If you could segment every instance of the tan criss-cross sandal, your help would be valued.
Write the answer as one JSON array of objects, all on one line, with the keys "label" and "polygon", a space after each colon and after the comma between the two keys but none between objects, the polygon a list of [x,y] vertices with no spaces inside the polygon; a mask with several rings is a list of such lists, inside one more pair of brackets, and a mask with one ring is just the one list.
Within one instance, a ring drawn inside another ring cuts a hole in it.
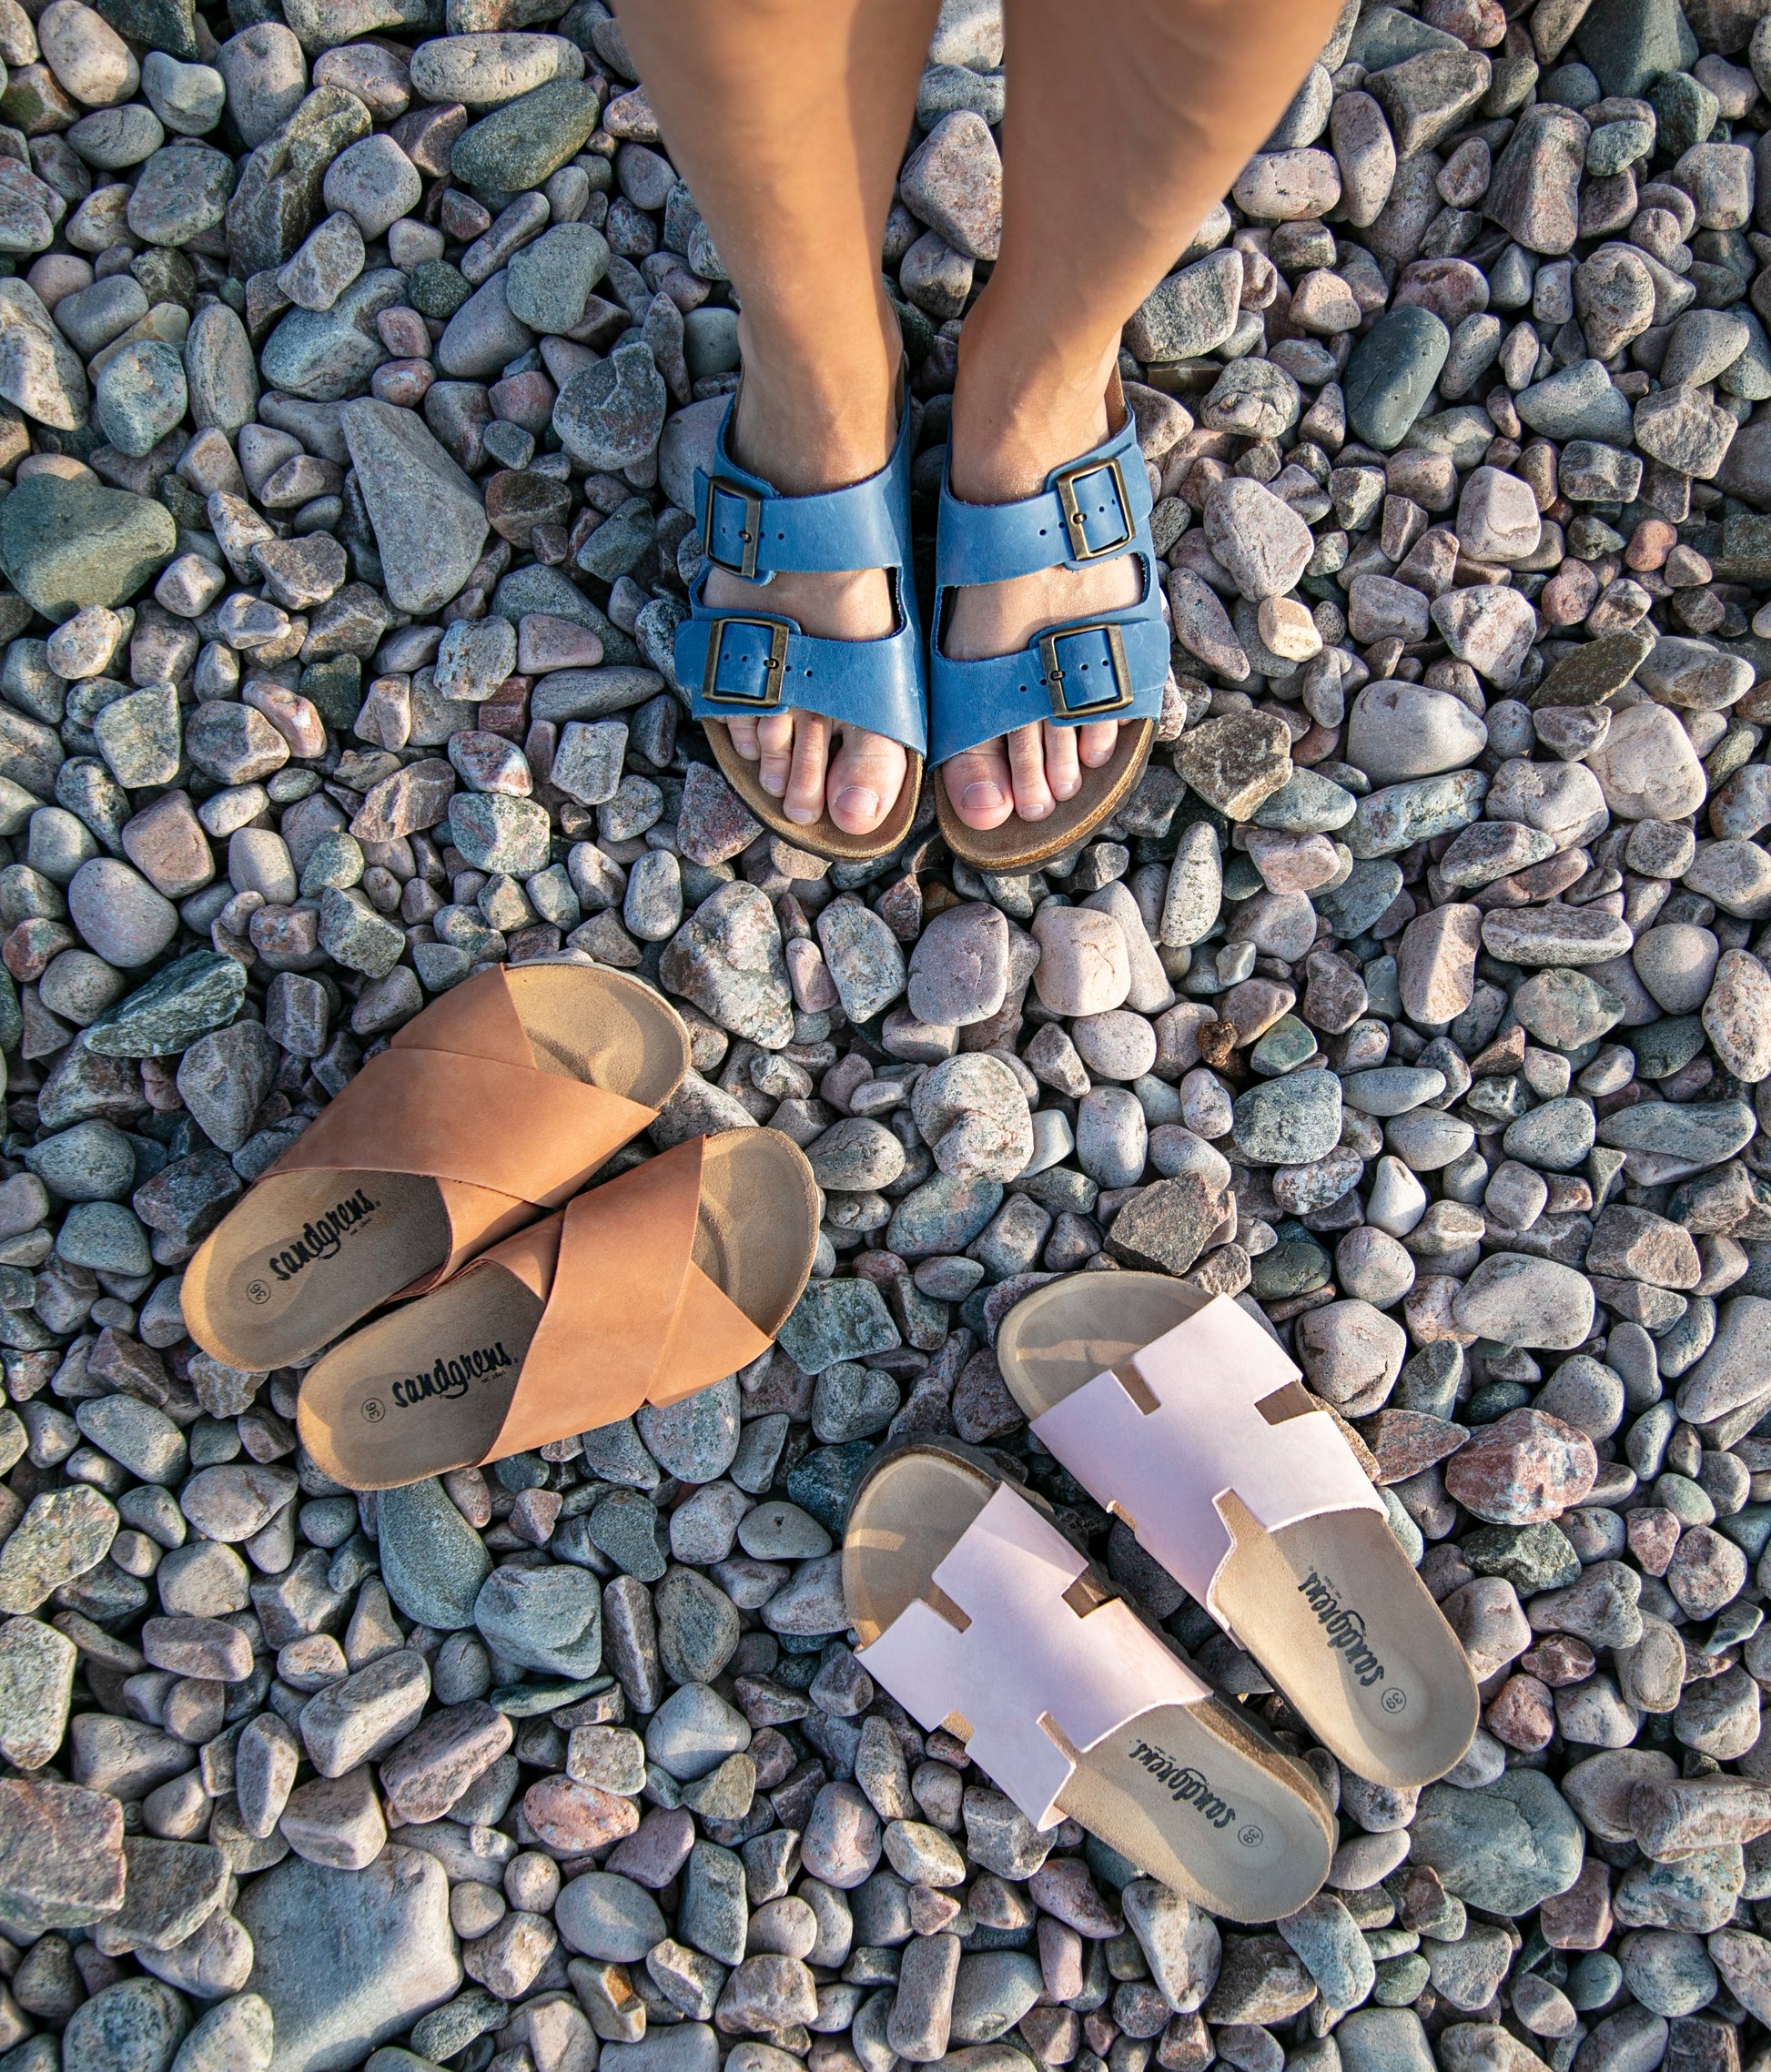
[{"label": "tan criss-cross sandal", "polygon": [[377,1319],[329,1352],[304,1378],[297,1416],[302,1441],[325,1472],[351,1489],[386,1488],[510,1455],[621,1420],[646,1402],[671,1403],[734,1372],[764,1352],[803,1291],[816,1249],[821,1198],[804,1153],[783,1134],[747,1127],[690,1139],[573,1199],[565,1209],[500,1243],[424,1297]]},{"label": "tan criss-cross sandal", "polygon": [[1274,1920],[1307,1904],[1327,1877],[1336,1825],[1311,1771],[1281,1752],[1246,1713],[1218,1697],[1057,1528],[1041,1500],[1003,1480],[987,1456],[951,1440],[888,1448],[863,1481],[851,1504],[842,1562],[846,1602],[863,1645],[857,1658],[926,1730],[944,1727],[1039,1830],[1069,1814],[1145,1872],[1212,1913],[1241,1922]]},{"label": "tan criss-cross sandal", "polygon": [[1005,1382],[1043,1445],[1254,1658],[1321,1741],[1361,1777],[1392,1787],[1418,1786],[1444,1775],[1468,1750],[1477,1723],[1479,1697],[1465,1653],[1391,1531],[1384,1505],[1327,1410],[1302,1387],[1302,1375],[1273,1337],[1235,1302],[1158,1274],[1072,1275],[1032,1292],[1004,1317],[995,1349]]},{"label": "tan criss-cross sandal", "polygon": [[689,1066],[688,1032],[665,999],[635,979],[601,967],[541,964],[491,969],[450,990],[398,1031],[207,1238],[186,1269],[181,1294],[187,1326],[203,1349],[232,1366],[261,1371],[303,1360],[395,1295],[420,1292],[498,1239],[575,1194],[614,1151],[653,1122]]}]

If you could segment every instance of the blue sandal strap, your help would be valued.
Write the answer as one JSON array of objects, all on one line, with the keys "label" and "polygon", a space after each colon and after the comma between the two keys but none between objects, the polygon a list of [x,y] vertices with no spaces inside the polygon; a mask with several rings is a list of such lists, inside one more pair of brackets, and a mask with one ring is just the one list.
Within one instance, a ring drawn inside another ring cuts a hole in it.
[{"label": "blue sandal strap", "polygon": [[679,681],[693,688],[693,716],[700,721],[764,717],[782,708],[815,712],[835,723],[883,733],[921,754],[926,736],[921,630],[912,618],[889,636],[864,642],[807,636],[790,618],[711,611],[684,622],[676,637],[675,662]]},{"label": "blue sandal strap", "polygon": [[1075,727],[1099,720],[1159,720],[1169,664],[1169,633],[1152,597],[1144,606],[1048,629],[1017,653],[962,662],[931,651],[930,763],[934,765],[1037,720]]},{"label": "blue sandal strap", "polygon": [[957,499],[944,474],[939,504],[936,579],[938,589],[997,581],[1061,564],[1077,567],[1130,550],[1147,527],[1152,503],[1146,466],[1138,449],[1135,421],[1128,416],[1122,429],[1088,454],[1052,472],[1040,494],[1013,503],[977,505]]},{"label": "blue sandal strap", "polygon": [[906,519],[911,412],[902,411],[898,439],[887,465],[873,476],[830,491],[797,496],[784,496],[764,479],[736,464],[726,447],[729,411],[718,435],[712,475],[697,468],[694,479],[695,515],[709,562],[731,574],[764,581],[776,572],[830,572],[908,567],[911,557]]},{"label": "blue sandal strap", "polygon": [[[1130,415],[1101,446],[1051,473],[1040,495],[1006,505],[973,505],[957,500],[943,479],[936,551],[936,590],[930,657],[930,764],[935,764],[1037,720],[1075,727],[1100,720],[1159,720],[1169,667],[1169,640],[1156,581],[1156,556],[1149,525],[1153,499]],[[950,659],[939,648],[947,591],[993,582],[1060,565],[1076,568],[1124,554],[1135,555],[1143,573],[1143,596],[1135,606],[1047,629],[1016,653],[980,660]]]},{"label": "blue sandal strap", "polygon": [[893,587],[899,626],[880,640],[852,642],[805,635],[795,620],[767,610],[764,588],[751,609],[715,610],[705,602],[706,569],[691,591],[691,615],[674,637],[674,666],[695,720],[725,721],[794,708],[817,713],[838,723],[883,733],[921,755],[926,743],[926,678],[922,632],[910,571],[909,474],[912,421],[907,407],[886,468],[860,482],[822,494],[789,498],[732,460],[726,442],[732,412],[729,405],[715,443],[712,474],[695,470],[695,510],[711,566],[764,585],[775,573],[886,570]]}]

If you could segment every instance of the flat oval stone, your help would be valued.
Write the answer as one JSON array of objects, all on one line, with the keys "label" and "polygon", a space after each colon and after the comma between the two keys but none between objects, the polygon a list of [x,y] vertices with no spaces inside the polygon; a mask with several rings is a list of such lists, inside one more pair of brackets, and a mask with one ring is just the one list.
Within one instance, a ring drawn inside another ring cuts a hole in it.
[{"label": "flat oval stone", "polygon": [[1521,1254],[1501,1252],[1483,1259],[1456,1299],[1453,1311],[1461,1327],[1506,1344],[1559,1349],[1578,1347],[1592,1330],[1594,1294],[1584,1277],[1568,1267]]},{"label": "flat oval stone", "polygon": [[1442,319],[1428,309],[1409,304],[1381,316],[1355,349],[1343,379],[1350,422],[1361,440],[1383,452],[1400,446],[1436,382],[1450,352],[1452,336]]},{"label": "flat oval stone", "polygon": [[1410,777],[1432,777],[1474,761],[1487,745],[1487,729],[1460,697],[1415,683],[1368,683],[1353,702],[1346,730],[1346,755],[1375,783],[1392,783]]},{"label": "flat oval stone", "polygon": [[1238,1153],[1254,1163],[1270,1165],[1303,1164],[1324,1156],[1340,1138],[1342,1100],[1341,1083],[1331,1072],[1306,1070],[1254,1087],[1235,1101],[1234,1137]]}]

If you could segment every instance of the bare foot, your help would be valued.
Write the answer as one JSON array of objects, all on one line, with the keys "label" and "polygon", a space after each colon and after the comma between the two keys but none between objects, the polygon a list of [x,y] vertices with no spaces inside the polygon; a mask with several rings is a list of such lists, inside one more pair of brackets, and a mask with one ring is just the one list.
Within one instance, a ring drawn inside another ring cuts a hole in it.
[{"label": "bare foot", "polygon": [[[996,829],[1016,814],[1027,822],[1041,822],[1080,790],[1083,769],[1099,767],[1111,760],[1118,729],[1116,722],[1098,722],[1073,728],[1047,722],[1028,725],[950,758],[941,772],[949,800],[964,824],[981,832]],[[942,639],[942,652],[956,660],[983,659],[1017,652],[1037,633],[1052,625],[1136,604],[1143,592],[1138,563],[1130,555],[1120,556],[1079,569],[1063,566],[956,591]],[[1100,444],[1109,434],[1104,377],[1093,386],[1094,405],[1055,409],[1047,422],[1029,428],[1025,412],[1007,429],[998,409],[968,410],[963,347],[960,388],[956,399],[952,477],[956,495],[978,503],[1012,501],[1040,490],[1050,470]]]},{"label": "bare foot", "polygon": [[[827,807],[834,824],[850,834],[866,835],[877,828],[898,800],[908,767],[905,746],[886,736],[834,723],[822,714],[788,709],[761,718],[734,717],[725,721],[734,750],[747,761],[758,763],[761,786],[782,802],[786,819],[802,825],[815,824]],[[836,573],[782,572],[765,586],[714,569],[706,580],[705,601],[714,608],[749,609],[794,618],[808,634],[857,642],[891,634],[895,625],[890,583],[884,571]],[[766,477],[767,469],[745,460]]]},{"label": "bare foot", "polygon": [[[761,718],[734,717],[725,722],[735,752],[759,765],[760,783],[795,824],[812,826],[826,810],[836,826],[854,836],[875,832],[897,803],[908,770],[906,748],[887,736],[833,722],[822,714],[788,709]],[[864,479],[886,464],[896,432],[896,411],[888,395],[883,408],[861,412],[865,428],[828,427],[823,434],[806,421],[804,399],[772,408],[765,382],[748,370],[728,438],[734,459],[788,495],[812,493]],[[782,572],[766,583],[748,581],[718,568],[709,571],[703,595],[708,606],[791,617],[811,636],[858,642],[887,637],[896,626],[890,578],[884,570],[841,572]],[[896,369],[897,349],[894,339],[889,365]]]}]

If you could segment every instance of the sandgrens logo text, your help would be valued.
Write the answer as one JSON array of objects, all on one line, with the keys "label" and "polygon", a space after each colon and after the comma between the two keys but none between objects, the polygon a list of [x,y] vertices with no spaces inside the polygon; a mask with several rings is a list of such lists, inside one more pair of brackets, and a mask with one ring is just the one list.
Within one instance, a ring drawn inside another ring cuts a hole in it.
[{"label": "sandgrens logo text", "polygon": [[329,1212],[305,1225],[299,1237],[268,1257],[270,1269],[279,1281],[288,1282],[314,1261],[329,1259],[338,1255],[343,1238],[368,1218],[379,1206],[361,1189],[336,1204]]},{"label": "sandgrens logo text", "polygon": [[1203,1774],[1191,1765],[1182,1765],[1159,1747],[1138,1740],[1131,1750],[1131,1759],[1142,1764],[1169,1792],[1175,1803],[1189,1804],[1217,1829],[1227,1829],[1236,1819],[1236,1809],[1214,1792]]},{"label": "sandgrens logo text", "polygon": [[1310,1603],[1322,1627],[1330,1647],[1347,1655],[1347,1668],[1366,1689],[1385,1680],[1385,1667],[1368,1643],[1364,1613],[1341,1604],[1338,1586],[1314,1571],[1297,1587]]},{"label": "sandgrens logo text", "polygon": [[452,1357],[440,1357],[429,1371],[393,1383],[390,1392],[395,1403],[402,1407],[412,1407],[421,1400],[437,1398],[454,1399],[465,1394],[471,1383],[513,1365],[512,1359],[501,1340],[487,1348],[462,1351]]}]

